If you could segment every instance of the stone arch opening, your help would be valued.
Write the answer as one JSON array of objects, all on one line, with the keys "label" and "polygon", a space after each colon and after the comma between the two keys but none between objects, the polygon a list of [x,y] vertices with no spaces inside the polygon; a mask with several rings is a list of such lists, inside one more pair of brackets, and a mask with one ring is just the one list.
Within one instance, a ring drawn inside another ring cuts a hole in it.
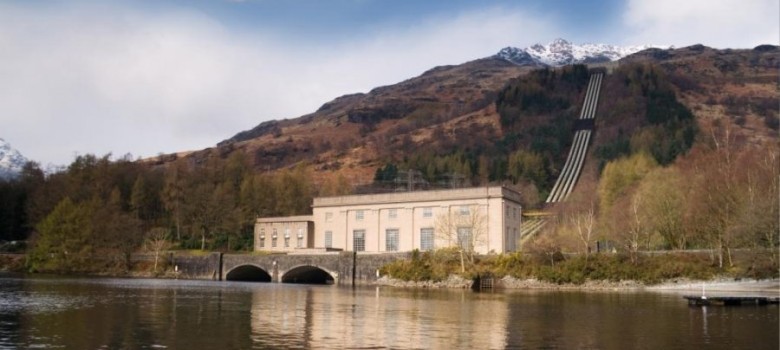
[{"label": "stone arch opening", "polygon": [[328,272],[316,266],[304,265],[303,266],[299,266],[289,270],[282,277],[282,283],[318,284],[334,284],[335,281],[332,275]]},{"label": "stone arch opening", "polygon": [[225,280],[230,281],[240,281],[263,282],[271,282],[272,278],[270,274],[263,269],[259,267],[252,265],[241,265],[230,270],[225,276]]}]

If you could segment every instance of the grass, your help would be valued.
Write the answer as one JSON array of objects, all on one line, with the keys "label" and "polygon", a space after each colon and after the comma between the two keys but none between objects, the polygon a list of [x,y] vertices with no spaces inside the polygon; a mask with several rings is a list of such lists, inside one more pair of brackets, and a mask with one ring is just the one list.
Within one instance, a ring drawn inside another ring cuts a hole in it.
[{"label": "grass", "polygon": [[683,278],[702,280],[710,279],[716,276],[728,276],[738,278],[778,278],[778,270],[770,260],[750,257],[736,261],[734,267],[719,269],[708,255],[685,253],[675,253],[639,256],[636,262],[632,262],[628,256],[620,254],[603,254],[579,255],[566,258],[561,257],[556,261],[543,260],[519,253],[484,256],[479,257],[474,264],[469,266],[465,274],[460,273],[460,265],[456,249],[443,249],[438,251],[420,253],[415,251],[410,260],[399,260],[384,266],[379,272],[394,278],[410,281],[442,281],[452,274],[461,275],[465,278],[488,274],[499,277],[508,276],[523,279],[532,279],[559,284],[582,284],[588,281],[609,281],[614,282],[631,280],[647,284],[656,284],[669,280]]}]

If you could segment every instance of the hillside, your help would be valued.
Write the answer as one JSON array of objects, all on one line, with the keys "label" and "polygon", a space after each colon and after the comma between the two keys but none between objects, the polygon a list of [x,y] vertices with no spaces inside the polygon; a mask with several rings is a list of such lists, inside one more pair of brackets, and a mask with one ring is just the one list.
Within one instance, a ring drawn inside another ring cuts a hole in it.
[{"label": "hillside", "polygon": [[[455,173],[472,178],[471,183],[512,180],[504,163],[495,161],[521,149],[530,149],[543,155],[545,172],[535,183],[542,191],[555,177],[563,162],[570,139],[570,130],[583,98],[585,81],[580,81],[557,93],[566,107],[559,110],[523,111],[532,114],[522,124],[503,123],[496,102],[513,79],[545,66],[540,62],[518,65],[497,55],[455,66],[436,67],[415,78],[360,94],[346,95],[325,104],[313,113],[298,118],[265,122],[250,130],[242,132],[212,148],[184,155],[196,163],[204,163],[211,155],[226,159],[232,152],[245,152],[257,171],[275,170],[306,163],[318,180],[340,174],[356,185],[371,183],[377,169],[387,164],[418,169],[429,176],[428,181],[439,181],[438,177]],[[645,125],[640,120],[651,105],[660,101],[642,96],[648,91],[629,91],[621,80],[637,79],[636,89],[655,88],[655,79],[661,79],[672,104],[679,102],[695,116],[700,130],[707,130],[714,123],[730,122],[745,142],[759,143],[778,138],[778,108],[776,94],[778,46],[761,46],[751,50],[718,50],[698,45],[679,49],[647,49],[607,65],[617,73],[608,75],[600,102],[593,148],[599,154],[595,159],[601,164],[625,152],[632,135]],[[423,166],[437,161],[445,164],[427,171]],[[630,78],[631,74],[658,75],[647,80],[637,77]],[[176,156],[158,158],[158,164],[173,160]],[[447,154],[457,159],[442,160]],[[674,143],[657,147],[678,147]],[[640,66],[632,73],[626,69]]]}]

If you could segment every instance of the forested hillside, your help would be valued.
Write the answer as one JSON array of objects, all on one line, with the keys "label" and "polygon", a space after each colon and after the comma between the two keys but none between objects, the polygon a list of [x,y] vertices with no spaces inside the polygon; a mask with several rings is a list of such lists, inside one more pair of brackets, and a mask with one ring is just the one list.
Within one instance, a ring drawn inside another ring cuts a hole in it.
[{"label": "forested hillside", "polygon": [[[491,57],[457,66],[437,67],[413,79],[365,93],[345,96],[326,104],[314,113],[295,119],[266,122],[211,149],[138,161],[125,157],[80,155],[65,170],[46,176],[33,162],[27,165],[20,179],[0,182],[0,242],[29,239],[29,268],[44,271],[87,271],[128,268],[129,254],[161,239],[180,249],[251,250],[252,227],[255,217],[304,214],[310,212],[311,197],[370,191],[391,191],[412,184],[415,189],[502,184],[515,187],[523,193],[525,209],[538,208],[560,172],[576,129],[593,126],[595,134],[580,182],[567,203],[544,209],[557,213],[555,223],[523,249],[549,257],[556,252],[586,252],[600,239],[635,257],[639,250],[715,248],[718,263],[728,267],[733,248],[749,248],[773,253],[778,244],[778,161],[777,46],[762,46],[752,50],[717,50],[697,46],[674,50],[648,50],[626,58],[605,77],[594,126],[577,122],[588,81],[588,68],[581,65],[533,70]],[[756,266],[778,265],[776,253],[756,254]]]}]

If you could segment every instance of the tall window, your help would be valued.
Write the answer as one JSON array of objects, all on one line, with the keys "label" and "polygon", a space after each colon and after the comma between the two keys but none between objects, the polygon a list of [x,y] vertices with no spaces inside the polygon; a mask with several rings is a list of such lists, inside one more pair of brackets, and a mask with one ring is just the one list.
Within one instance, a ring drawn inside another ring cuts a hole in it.
[{"label": "tall window", "polygon": [[303,246],[304,233],[302,228],[299,228],[297,234],[297,243],[296,247],[298,248],[302,248]]},{"label": "tall window", "polygon": [[365,230],[354,230],[353,233],[353,250],[356,251],[365,251]]},{"label": "tall window", "polygon": [[287,235],[284,239],[284,246],[285,248],[289,248],[290,246],[290,237],[288,236]]},{"label": "tall window", "polygon": [[433,216],[432,212],[432,208],[430,207],[424,207],[423,210],[423,217],[425,218],[429,218]]},{"label": "tall window", "polygon": [[398,251],[399,249],[399,230],[397,229],[387,229],[386,232],[386,251]]},{"label": "tall window", "polygon": [[469,251],[473,250],[472,237],[472,232],[471,228],[467,227],[458,227],[457,229],[458,243],[459,247],[464,250]]},{"label": "tall window", "polygon": [[389,209],[388,212],[388,217],[389,219],[393,219],[397,218],[397,209]]},{"label": "tall window", "polygon": [[356,210],[355,213],[355,219],[358,221],[362,221],[364,218],[364,211],[362,210]]},{"label": "tall window", "polygon": [[434,228],[422,228],[420,231],[420,250],[425,251],[429,251],[434,249]]},{"label": "tall window", "polygon": [[272,241],[272,248],[278,247],[277,246],[277,239],[278,241],[277,229],[275,228],[273,228]]},{"label": "tall window", "polygon": [[333,236],[333,235],[332,231],[325,231],[325,240],[324,244],[326,248],[332,248]]},{"label": "tall window", "polygon": [[264,248],[265,246],[265,229],[261,227],[258,239],[259,241],[259,246],[260,248]]}]

